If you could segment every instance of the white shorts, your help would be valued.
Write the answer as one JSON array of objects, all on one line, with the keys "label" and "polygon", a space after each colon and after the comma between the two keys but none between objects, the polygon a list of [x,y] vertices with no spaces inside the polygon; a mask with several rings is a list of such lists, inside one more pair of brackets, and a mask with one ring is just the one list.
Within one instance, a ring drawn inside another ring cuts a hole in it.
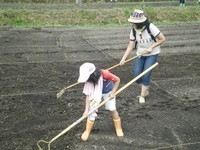
[{"label": "white shorts", "polygon": [[[113,99],[109,100],[105,103],[105,109],[111,111],[117,110],[116,109],[116,98],[114,97]],[[96,110],[88,116],[88,119],[92,121],[94,121],[97,116],[98,109]],[[89,111],[90,111],[95,108],[98,104],[92,103],[91,101]],[[110,93],[107,93],[102,95],[103,100],[106,100],[109,96]]]},{"label": "white shorts", "polygon": [[[116,97],[112,98],[114,99],[108,100],[105,104],[105,109],[111,111],[117,110],[116,109]],[[110,93],[106,93],[108,94],[103,94],[102,96],[105,101],[109,96]]]}]

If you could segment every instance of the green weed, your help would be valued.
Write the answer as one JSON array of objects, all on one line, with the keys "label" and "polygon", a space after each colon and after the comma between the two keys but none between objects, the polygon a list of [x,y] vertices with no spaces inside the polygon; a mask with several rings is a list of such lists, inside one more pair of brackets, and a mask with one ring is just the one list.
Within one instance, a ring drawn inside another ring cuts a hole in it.
[{"label": "green weed", "polygon": [[[129,24],[127,21],[131,11],[139,6],[134,7],[124,7],[108,9],[83,9],[79,8],[56,10],[50,10],[46,9],[42,10],[32,10],[24,9],[26,10],[8,9],[0,10],[0,26],[25,26],[29,27],[34,26],[64,26],[68,27],[77,26],[97,26],[120,25],[124,25]],[[143,7],[145,14],[149,17],[151,22],[154,22],[163,24],[168,23],[191,22],[200,22],[200,11],[199,6],[189,6],[184,8],[176,7]]]}]

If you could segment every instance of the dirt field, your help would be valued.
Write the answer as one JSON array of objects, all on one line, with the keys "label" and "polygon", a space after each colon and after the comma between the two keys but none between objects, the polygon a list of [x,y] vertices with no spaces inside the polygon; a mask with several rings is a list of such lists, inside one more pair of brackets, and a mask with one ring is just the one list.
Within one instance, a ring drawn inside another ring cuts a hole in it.
[{"label": "dirt field", "polygon": [[[82,89],[83,85],[78,85],[66,91],[60,99],[56,99],[56,93],[60,91],[63,87],[76,83],[78,76],[78,68],[84,62],[91,62],[102,68],[107,68],[119,63],[119,61],[127,45],[129,38],[130,26],[123,26],[119,27],[77,28],[23,28],[19,29],[6,27],[0,27],[0,40],[1,44],[0,51],[0,109],[1,113],[0,130],[0,150],[34,150],[38,149],[37,142],[41,139],[48,141],[55,137],[59,133],[81,117],[84,109],[84,97],[82,93]],[[85,120],[83,121],[51,144],[51,150],[138,150],[149,149],[153,150],[157,149],[176,150],[196,150],[200,149],[200,70],[200,28],[199,24],[179,24],[173,25],[159,26],[167,40],[162,46],[162,52],[159,58],[159,65],[154,70],[151,89],[146,103],[142,105],[138,103],[136,97],[139,93],[139,89],[135,83],[126,89],[117,96],[117,107],[121,117],[125,136],[121,139],[116,137],[111,119],[104,107],[100,107],[99,115],[92,133],[88,141],[84,143],[80,140],[80,136],[85,127]],[[132,61],[123,66],[113,69],[112,72],[116,73],[121,79],[120,88],[132,79]],[[46,145],[42,144],[43,149],[47,149]]]}]

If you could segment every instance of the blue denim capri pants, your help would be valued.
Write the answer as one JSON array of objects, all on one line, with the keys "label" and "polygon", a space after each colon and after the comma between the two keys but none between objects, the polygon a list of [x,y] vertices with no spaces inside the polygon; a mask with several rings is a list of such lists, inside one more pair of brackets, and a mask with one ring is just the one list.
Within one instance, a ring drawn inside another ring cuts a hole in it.
[{"label": "blue denim capri pants", "polygon": [[[157,62],[158,54],[154,55],[146,56],[141,56],[141,57],[136,59],[134,63],[134,73],[133,71],[134,78],[136,77],[151,66]],[[152,70],[151,70],[135,82],[139,83],[137,84],[142,84],[146,86],[150,86],[150,82],[151,78]]]}]

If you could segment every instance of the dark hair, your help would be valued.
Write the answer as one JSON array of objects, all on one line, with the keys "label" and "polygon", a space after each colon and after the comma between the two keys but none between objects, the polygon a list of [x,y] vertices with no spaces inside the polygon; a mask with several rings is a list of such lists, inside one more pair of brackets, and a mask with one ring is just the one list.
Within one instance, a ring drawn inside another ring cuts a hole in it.
[{"label": "dark hair", "polygon": [[136,29],[142,29],[143,27],[148,25],[149,23],[150,25],[149,19],[148,21],[148,17],[144,22],[140,23],[134,23],[136,27]]},{"label": "dark hair", "polygon": [[94,85],[97,84],[99,79],[101,75],[101,70],[98,68],[96,68],[96,69],[90,76],[87,81],[90,82],[92,82]]}]

